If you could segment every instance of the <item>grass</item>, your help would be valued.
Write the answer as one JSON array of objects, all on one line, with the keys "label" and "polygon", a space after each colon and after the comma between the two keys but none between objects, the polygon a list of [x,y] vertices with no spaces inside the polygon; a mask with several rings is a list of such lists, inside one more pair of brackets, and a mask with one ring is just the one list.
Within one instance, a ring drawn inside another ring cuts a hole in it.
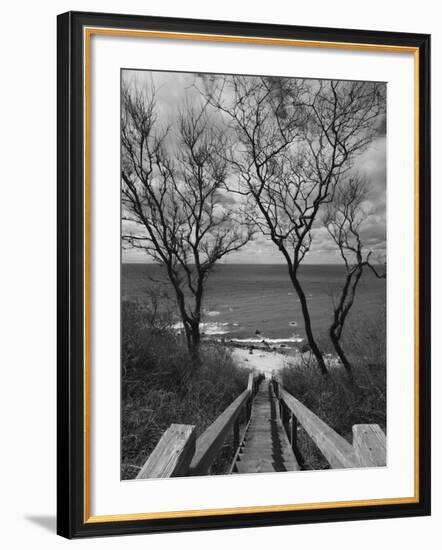
[{"label": "grass", "polygon": [[[198,437],[216,418],[246,387],[248,371],[236,366],[227,348],[211,343],[204,344],[201,351],[201,364],[197,369],[189,358],[182,338],[170,329],[171,321],[166,313],[157,313],[148,301],[124,301],[122,313],[122,442],[121,479],[131,479],[135,477],[166,429],[173,423],[193,424]],[[313,365],[289,365],[280,372],[285,388],[346,439],[351,442],[353,424],[376,423],[386,432],[385,315],[375,320],[360,316],[352,321],[343,342],[353,366],[358,392],[349,384],[345,371],[341,368],[330,369],[330,380],[324,379]],[[298,433],[298,445],[304,469],[327,469],[329,465],[303,429]],[[231,437],[227,439],[210,473],[224,473],[233,456]],[[329,342],[324,336],[320,342],[323,352],[332,352]]]},{"label": "grass", "polygon": [[[330,368],[330,379],[323,378],[314,365],[288,366],[281,371],[284,387],[325,422],[348,441],[352,443],[352,425],[370,423],[379,424],[385,432],[387,426],[386,409],[385,317],[380,318],[375,320],[360,317],[352,322],[351,329],[345,335],[344,343],[352,364],[357,389],[350,384],[343,368]],[[304,469],[325,469],[329,467],[325,459],[302,428],[298,435],[298,445]],[[321,342],[323,350],[327,348]]]},{"label": "grass", "polygon": [[[166,429],[173,423],[191,424],[196,426],[197,437],[247,386],[248,371],[237,367],[226,349],[214,344],[206,344],[201,351],[201,364],[197,369],[189,358],[182,338],[169,328],[165,318],[154,318],[141,302],[124,301],[122,312],[122,420],[121,424],[122,438],[121,479],[131,479],[135,477]],[[227,459],[221,459],[214,466],[214,473],[221,473],[225,467]],[[224,448],[221,454],[228,457],[228,451]]]}]

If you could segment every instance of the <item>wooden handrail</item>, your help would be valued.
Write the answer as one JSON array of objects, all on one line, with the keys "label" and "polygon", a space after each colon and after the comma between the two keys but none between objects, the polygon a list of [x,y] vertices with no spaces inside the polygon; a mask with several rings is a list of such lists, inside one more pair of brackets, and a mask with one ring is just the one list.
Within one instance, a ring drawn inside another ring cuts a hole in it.
[{"label": "wooden handrail", "polygon": [[[281,420],[289,435],[292,445],[295,449],[297,436],[296,432],[298,423],[302,426],[329,463],[332,468],[346,468],[384,466],[386,462],[386,441],[384,431],[376,424],[353,425],[353,446],[349,443],[309,409],[285,389],[280,378],[275,376],[273,380],[274,391],[281,404]],[[291,414],[291,422],[288,418],[285,409],[289,410]]]},{"label": "wooden handrail", "polygon": [[200,436],[195,443],[195,426],[178,424],[172,424],[165,432],[139,473],[137,479],[181,476],[192,475],[202,475],[207,473],[216,455],[222,446],[229,432],[233,427],[233,444],[236,450],[240,442],[240,414],[246,407],[246,417],[249,422],[251,411],[251,403],[263,374],[256,376],[252,371],[249,375],[247,387]]},{"label": "wooden handrail", "polygon": [[253,373],[250,373],[248,379],[248,381],[247,390],[252,391],[253,391],[254,385],[254,377]]},{"label": "wooden handrail", "polygon": [[172,424],[164,433],[160,440],[137,476],[137,479],[158,478],[165,478],[186,475],[195,450],[195,426],[191,425],[176,424]]},{"label": "wooden handrail", "polygon": [[[222,446],[227,435],[234,425],[244,407],[248,404],[254,393],[254,374],[250,372],[248,382],[247,389],[243,391],[205,431],[197,440],[195,453],[190,466],[189,475],[202,475],[207,474],[212,463],[218,452]],[[235,439],[237,439],[237,433]]]},{"label": "wooden handrail", "polygon": [[319,449],[329,463],[332,468],[352,468],[360,466],[360,462],[351,444],[349,443],[309,409],[284,389],[280,389],[279,393],[279,397],[293,414]]}]

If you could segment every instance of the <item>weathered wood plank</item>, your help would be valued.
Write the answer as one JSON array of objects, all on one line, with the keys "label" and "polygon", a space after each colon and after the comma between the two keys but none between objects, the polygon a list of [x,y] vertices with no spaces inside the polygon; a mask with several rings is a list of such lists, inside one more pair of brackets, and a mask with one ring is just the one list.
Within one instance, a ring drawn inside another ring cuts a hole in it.
[{"label": "weathered wood plank", "polygon": [[247,389],[234,400],[231,404],[205,431],[197,440],[195,453],[191,463],[189,475],[203,475],[207,473],[217,453],[221,447],[228,432],[232,428],[235,421],[242,409],[246,404],[251,394],[251,390]]},{"label": "weathered wood plank", "polygon": [[249,460],[241,461],[237,462],[236,466],[239,473],[256,473],[273,472],[275,471],[274,462],[273,460],[265,459],[258,459],[254,460]]},{"label": "weathered wood plank", "polygon": [[292,413],[291,412],[290,423],[290,436],[289,438],[292,449],[295,452],[297,449],[297,438],[298,422],[296,416]]},{"label": "weathered wood plank", "polygon": [[280,450],[274,450],[271,446],[254,446],[250,448],[246,447],[239,455],[239,460],[258,459],[270,459],[275,460],[275,458],[280,459],[285,462],[294,462],[294,456],[290,449],[285,447]]},{"label": "weathered wood plank", "polygon": [[281,376],[277,373],[275,373],[272,379],[273,385],[272,385],[274,393],[277,398],[280,398],[280,394],[283,389],[284,389],[283,382]]},{"label": "weathered wood plank", "polygon": [[195,450],[195,426],[191,425],[175,424],[171,424],[171,426],[166,430],[155,448],[137,476],[137,479],[162,478],[174,477],[187,475],[190,463]]},{"label": "weathered wood plank", "polygon": [[353,446],[356,454],[360,462],[361,466],[370,467],[386,466],[386,436],[378,424],[359,424],[353,426]]},{"label": "weathered wood plank", "polygon": [[232,466],[232,470],[241,473],[249,473],[296,470],[300,469],[278,415],[275,410],[276,401],[268,380],[264,380],[260,386],[253,403],[253,414],[243,441],[243,445]]},{"label": "weathered wood plank", "polygon": [[235,421],[234,423],[233,434],[233,447],[235,450],[239,447],[240,441],[240,428],[239,419],[240,417],[238,416]]},{"label": "weathered wood plank", "polygon": [[360,462],[353,447],[342,437],[292,395],[282,388],[278,388],[280,397],[295,416],[327,460],[332,468],[352,468],[360,466]]}]

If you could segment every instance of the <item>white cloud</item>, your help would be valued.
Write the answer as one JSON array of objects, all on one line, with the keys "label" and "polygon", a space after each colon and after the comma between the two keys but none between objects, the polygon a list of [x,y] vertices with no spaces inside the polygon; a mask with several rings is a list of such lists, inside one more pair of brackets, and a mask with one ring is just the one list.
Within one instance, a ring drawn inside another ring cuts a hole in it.
[{"label": "white cloud", "polygon": [[[369,147],[356,158],[352,169],[366,176],[369,183],[368,199],[365,206],[370,214],[362,229],[362,236],[366,245],[378,249],[385,249],[386,243],[386,148],[385,121],[380,118],[378,128],[379,136],[373,140]],[[194,73],[183,73],[123,70],[123,81],[135,83],[140,86],[154,85],[161,117],[165,123],[176,116],[186,97],[191,100],[196,94],[193,84],[198,81],[198,75]],[[269,239],[258,233],[253,240],[239,252],[231,255],[225,261],[232,263],[284,263],[284,258]],[[317,221],[314,229],[311,250],[306,258],[306,263],[335,263],[340,261],[339,252],[324,227]],[[123,261],[150,261],[141,251],[123,250]],[[237,196],[228,192],[220,192],[223,205],[228,206],[238,202]],[[131,228],[131,224],[123,221],[123,233]]]}]

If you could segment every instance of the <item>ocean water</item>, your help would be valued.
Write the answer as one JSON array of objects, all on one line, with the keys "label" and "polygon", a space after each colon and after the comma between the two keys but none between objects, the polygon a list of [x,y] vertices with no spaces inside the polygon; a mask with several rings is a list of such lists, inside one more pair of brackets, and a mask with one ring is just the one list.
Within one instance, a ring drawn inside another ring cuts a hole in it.
[{"label": "ocean water", "polygon": [[[203,331],[206,335],[239,341],[261,342],[263,338],[271,344],[280,345],[285,343],[289,346],[298,345],[305,339],[305,333],[299,300],[288,276],[287,269],[284,265],[225,264],[217,266],[208,279],[207,289],[204,301]],[[313,329],[317,334],[327,331],[331,321],[333,298],[342,286],[344,279],[344,267],[337,265],[305,265],[300,272],[300,277],[308,299]],[[377,279],[371,272],[367,272],[361,280],[349,322],[379,319],[385,309],[386,299],[386,288],[385,279]],[[122,299],[143,299],[147,291],[158,288],[157,280],[166,280],[163,270],[158,266],[150,264],[131,264],[127,263],[122,265]],[[177,319],[174,328],[179,329],[180,325]]]}]

